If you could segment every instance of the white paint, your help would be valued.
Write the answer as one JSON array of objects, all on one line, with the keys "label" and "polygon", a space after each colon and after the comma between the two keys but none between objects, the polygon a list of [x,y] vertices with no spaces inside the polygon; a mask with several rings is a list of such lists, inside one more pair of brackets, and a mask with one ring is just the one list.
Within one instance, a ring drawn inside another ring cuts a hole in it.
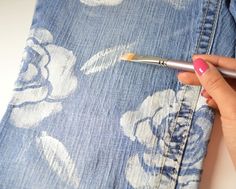
[{"label": "white paint", "polygon": [[[183,185],[182,188],[191,189],[197,189],[196,186],[196,182],[199,182],[200,181],[198,177],[199,177],[197,173],[196,175],[190,175],[180,176],[179,174],[178,178],[178,182],[182,184]],[[189,182],[186,182],[187,181]]]},{"label": "white paint", "polygon": [[170,4],[174,9],[179,10],[185,9],[187,5],[189,2],[189,0],[166,0],[166,2]]},{"label": "white paint", "polygon": [[153,134],[148,121],[147,119],[146,121],[142,122],[139,124],[138,124],[135,135],[140,143],[145,144],[147,148],[154,148],[157,144],[157,138]]},{"label": "white paint", "polygon": [[[161,167],[161,166],[163,162],[164,160],[165,162],[166,157],[161,154],[157,153],[156,154],[154,153],[152,154],[144,153],[143,157],[145,164],[146,164],[151,167]],[[175,163],[175,161],[171,159],[170,160],[172,161],[168,161],[168,164],[165,163],[165,166],[173,166]]]},{"label": "white paint", "polygon": [[196,111],[197,111],[202,107],[205,105],[208,105],[206,103],[206,99],[200,95],[199,96],[196,107]]},{"label": "white paint", "polygon": [[[80,0],[80,2],[86,5],[91,6],[116,6],[122,3],[124,1],[122,0]],[[174,9],[179,10],[181,10],[185,8],[189,2],[188,0],[163,0],[166,2],[171,5]]]},{"label": "white paint", "polygon": [[53,39],[53,37],[51,33],[47,30],[43,28],[35,28],[37,29],[33,29],[30,31],[29,38],[32,37],[38,40],[38,42],[42,44],[43,43],[52,43]]},{"label": "white paint", "polygon": [[54,114],[62,110],[62,106],[60,102],[54,103],[49,103],[44,101],[36,104],[29,104],[24,106],[20,108],[16,107],[15,109],[14,107],[10,116],[10,123],[20,128],[30,128],[35,126],[46,117],[47,117],[52,114]]},{"label": "white paint", "polygon": [[[203,117],[199,117],[194,124],[196,124],[204,130],[206,131],[207,130],[211,130],[211,124],[210,120],[206,119],[208,118]],[[204,132],[202,138],[201,137],[202,141],[205,141],[209,139],[210,132]]]},{"label": "white paint", "polygon": [[67,49],[53,45],[47,45],[46,48],[51,56],[51,60],[48,66],[49,72],[49,76],[48,80],[49,80],[53,87],[53,89],[50,95],[49,94],[49,98],[53,99],[57,99],[64,98],[74,91],[76,89],[77,85],[77,78],[72,74],[70,74],[74,72],[73,71],[76,59],[72,52],[67,50]]},{"label": "white paint", "polygon": [[121,4],[123,0],[80,0],[80,2],[89,6],[98,6],[102,5],[107,6],[115,6],[120,4],[120,2]]},{"label": "white paint", "polygon": [[41,57],[44,56],[48,56],[46,51],[44,50],[43,46],[45,47],[46,45],[42,45],[41,47],[41,44],[39,44],[35,43],[32,39],[28,39],[27,42],[27,47],[29,47],[36,51]]},{"label": "white paint", "polygon": [[[154,93],[152,96],[148,96],[141,104],[136,111],[130,111],[126,113],[121,117],[120,122],[125,135],[129,137],[133,142],[136,138],[140,143],[145,145],[147,149],[154,150],[157,146],[158,138],[152,133],[150,125],[150,120],[152,117],[153,126],[158,127],[162,126],[163,128],[162,122],[169,114],[177,112],[179,107],[178,103],[179,103],[177,96],[182,96],[180,95],[176,95],[174,91],[170,89],[165,90]],[[129,158],[126,168],[126,178],[127,180],[133,188],[142,189],[155,189],[161,182],[161,186],[169,186],[170,180],[166,176],[162,174],[153,173],[146,172],[142,166],[137,155],[134,156]],[[155,166],[160,167],[164,160],[162,154],[150,154],[144,153],[143,156],[144,161],[148,166],[153,167]],[[161,139],[159,139],[160,148],[164,149],[166,147]],[[167,164],[174,165],[176,164],[171,158]],[[135,132],[136,123],[145,118],[150,118],[143,121],[138,124]]]},{"label": "white paint", "polygon": [[142,166],[137,155],[130,157],[127,163],[125,174],[127,180],[132,187],[136,189],[156,189],[159,183],[161,178],[164,183],[166,179],[167,180],[166,185],[168,182],[168,178],[165,178],[165,176],[160,174],[152,174],[145,171]]},{"label": "white paint", "polygon": [[[125,175],[127,180],[132,187],[136,189],[146,189],[167,188],[172,188],[173,184],[175,184],[175,182],[171,181],[169,178],[162,174],[158,173],[146,172],[143,167],[139,159],[138,155],[134,155],[128,159],[127,166],[126,165]],[[163,159],[165,160],[165,157],[159,154],[150,154],[144,153],[143,158],[144,162],[147,166],[154,167],[161,167],[162,163],[163,163]],[[183,185],[187,184],[186,181],[190,181],[186,187],[187,188],[192,188],[196,187],[196,181],[198,181],[198,175],[186,175],[182,176],[178,176],[178,182]],[[165,162],[165,166],[172,166],[176,163],[171,159],[169,159],[168,163]],[[185,188],[184,185],[183,188]]]},{"label": "white paint", "polygon": [[186,85],[184,86],[180,89],[176,95],[178,101],[179,101],[183,100],[183,96],[184,98],[185,103],[186,103],[190,104],[188,103],[190,102],[193,100],[193,96],[194,97],[198,94],[195,92],[197,92],[199,87],[198,86],[194,86]]},{"label": "white paint", "polygon": [[33,88],[29,88],[22,91],[15,91],[12,99],[10,103],[10,104],[15,105],[19,105],[26,102],[35,102],[43,100],[47,97],[48,92],[48,88],[44,86],[45,87]]},{"label": "white paint", "polygon": [[[138,109],[139,110],[133,111],[129,111],[122,115],[120,122],[121,125],[125,135],[130,138],[130,140],[134,141],[137,137],[142,144],[144,144],[149,147],[154,145],[156,139],[154,140],[152,134],[150,134],[150,128],[142,129],[143,132],[138,133],[138,136],[135,136],[135,123],[144,118],[149,117],[153,117],[153,121],[155,126],[158,127],[161,123],[163,119],[171,113],[173,113],[177,111],[178,105],[177,100],[175,96],[175,92],[171,89],[167,89],[159,92],[154,93],[152,96],[148,96],[142,103]],[[148,137],[151,137],[152,135],[152,140],[148,140]],[[159,109],[159,110],[155,115],[155,110]]]},{"label": "white paint", "polygon": [[99,52],[94,55],[82,66],[80,70],[86,74],[86,75],[102,71],[111,67],[112,66],[113,66],[120,61],[119,59],[122,54],[126,51],[130,51],[133,44],[128,44],[130,45],[126,45],[114,46],[116,47],[106,49]]},{"label": "white paint", "polygon": [[[129,111],[122,115],[120,122],[125,135],[133,141],[136,140],[147,147],[149,153],[144,152],[144,153],[130,157],[127,163],[126,170],[126,178],[127,180],[133,188],[143,189],[162,188],[164,187],[171,188],[174,183],[163,174],[160,174],[156,172],[151,173],[146,170],[145,171],[143,166],[139,160],[139,155],[143,159],[145,164],[151,168],[156,167],[161,167],[163,163],[167,166],[175,167],[176,163],[173,159],[162,156],[161,152],[156,152],[157,145],[161,151],[165,150],[168,148],[162,139],[158,139],[152,132],[150,128],[150,120],[152,117],[153,126],[160,127],[161,131],[166,133],[165,126],[168,128],[168,120],[165,124],[163,121],[167,118],[171,119],[175,119],[167,116],[172,113],[177,113],[180,105],[184,97],[184,104],[190,106],[193,98],[196,98],[197,87],[184,86],[176,94],[173,90],[169,89],[157,92],[152,95],[147,97],[135,111]],[[182,162],[186,165],[188,163],[193,163],[195,164],[190,166],[197,168],[201,167],[202,159],[198,161],[194,162],[191,157],[197,158],[201,158],[204,149],[194,149],[193,147],[198,141],[198,135],[192,135],[189,139],[191,144],[187,146],[186,151],[188,151],[189,158],[185,158]],[[178,178],[179,184],[185,184],[186,181],[190,181],[186,188],[190,186],[196,186],[196,178],[199,176],[193,175],[185,175]],[[200,118],[193,124],[197,124],[203,128],[211,123],[204,118]],[[186,120],[185,118],[178,117],[178,124],[185,124]],[[210,133],[206,131],[200,140],[206,141],[209,136],[205,136]],[[180,129],[177,134],[181,135],[184,131]],[[170,144],[169,148],[174,148],[176,144]],[[198,104],[202,107],[202,102]],[[197,110],[200,110],[197,105]],[[162,185],[159,187],[158,183]]]},{"label": "white paint", "polygon": [[[25,80],[29,83],[22,85],[22,82],[17,82],[17,89],[24,87],[22,86],[27,87],[27,89],[20,91],[16,91],[10,104],[19,105],[24,103],[26,104],[20,107],[14,107],[11,114],[10,119],[11,123],[17,127],[28,128],[36,126],[37,124],[45,118],[59,111],[61,111],[62,107],[60,100],[61,100],[71,94],[76,89],[77,85],[77,79],[74,73],[74,69],[76,58],[72,52],[62,47],[51,44],[53,38],[50,32],[44,29],[33,29],[30,34],[30,37],[27,41],[27,47],[33,49],[40,57],[39,62],[34,62],[34,66],[31,62],[25,62],[27,55],[23,56],[23,63],[28,64],[28,68],[25,72],[20,74],[20,78],[19,81]],[[40,78],[36,81],[33,81],[35,75],[40,73],[41,74],[36,76]],[[51,84],[47,85],[40,83],[45,80],[46,80]],[[60,102],[45,102],[50,99],[56,100]],[[36,39],[40,44],[34,42],[32,38]],[[42,101],[39,103],[27,104],[33,102],[37,102]],[[50,93],[48,87],[52,87]],[[31,86],[38,86],[36,88]]]},{"label": "white paint", "polygon": [[[28,63],[28,67],[27,69],[23,74],[21,74],[19,79],[22,81],[27,82],[31,80],[38,74],[38,70],[37,69],[34,65],[30,63],[29,65]],[[22,75],[22,78],[21,76]]]},{"label": "white paint", "polygon": [[74,187],[77,188],[79,187],[79,179],[76,172],[76,166],[74,162],[71,158],[66,148],[60,141],[55,138],[51,137],[53,136],[48,136],[46,132],[42,132],[42,136],[38,137],[36,141],[39,149],[42,152],[45,159],[48,163],[50,168],[65,182],[68,183]]},{"label": "white paint", "polygon": [[[40,61],[36,63],[35,61],[34,64],[33,64],[29,62],[26,62],[27,54],[29,52],[25,51],[24,53],[22,61],[22,67],[23,65],[23,64],[28,63],[28,68],[26,72],[20,73],[19,78],[19,80],[16,84],[15,88],[29,87],[37,85],[38,86],[40,85],[40,81],[32,81],[35,75],[39,73],[39,72],[41,73],[40,77],[44,78],[42,79],[47,79],[48,75],[48,71],[46,70],[46,66],[48,63],[49,59],[48,55],[44,49],[39,45],[38,44],[34,44],[34,42],[32,39],[28,39],[26,44],[28,48],[32,48],[35,51],[40,55]],[[20,82],[19,81],[26,81],[26,79],[28,83],[27,84],[23,84]],[[37,66],[37,67],[35,66],[36,64]]]}]

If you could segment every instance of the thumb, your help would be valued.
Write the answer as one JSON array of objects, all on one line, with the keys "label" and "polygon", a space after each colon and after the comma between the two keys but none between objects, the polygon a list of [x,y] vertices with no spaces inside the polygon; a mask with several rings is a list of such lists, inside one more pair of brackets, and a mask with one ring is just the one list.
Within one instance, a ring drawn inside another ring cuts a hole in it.
[{"label": "thumb", "polygon": [[209,94],[215,101],[217,105],[219,108],[220,112],[226,116],[230,116],[230,111],[232,114],[232,109],[229,107],[235,106],[235,93],[234,91],[219,72],[213,65],[209,64],[202,59],[198,58],[193,61],[195,71],[201,84]]}]

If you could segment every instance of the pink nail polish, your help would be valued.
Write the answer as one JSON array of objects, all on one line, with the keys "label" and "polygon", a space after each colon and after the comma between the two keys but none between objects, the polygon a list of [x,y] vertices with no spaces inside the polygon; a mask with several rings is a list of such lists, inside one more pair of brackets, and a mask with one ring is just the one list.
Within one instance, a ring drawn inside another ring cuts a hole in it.
[{"label": "pink nail polish", "polygon": [[197,72],[199,76],[200,76],[208,70],[209,68],[208,64],[203,60],[203,59],[200,58],[196,59],[193,63],[195,71]]},{"label": "pink nail polish", "polygon": [[203,89],[200,94],[201,94],[202,97],[206,91],[207,90]]},{"label": "pink nail polish", "polygon": [[201,92],[201,96],[203,96],[204,92],[202,90]]}]

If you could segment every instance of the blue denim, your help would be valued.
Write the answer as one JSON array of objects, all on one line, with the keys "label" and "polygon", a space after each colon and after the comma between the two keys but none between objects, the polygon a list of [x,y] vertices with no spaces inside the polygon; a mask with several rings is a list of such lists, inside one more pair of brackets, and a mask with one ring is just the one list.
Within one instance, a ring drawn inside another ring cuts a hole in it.
[{"label": "blue denim", "polygon": [[7,111],[0,125],[0,189],[51,189],[100,188],[104,189],[117,188],[153,189],[162,188],[197,188],[202,170],[202,163],[207,150],[214,114],[206,105],[204,99],[198,95],[201,88],[180,84],[176,78],[177,71],[169,68],[120,61],[119,57],[126,52],[190,61],[193,53],[214,53],[234,57],[235,53],[235,21],[232,12],[235,8],[234,2],[219,0],[110,0],[38,0],[29,37],[27,41],[21,69],[16,84],[14,94]]}]

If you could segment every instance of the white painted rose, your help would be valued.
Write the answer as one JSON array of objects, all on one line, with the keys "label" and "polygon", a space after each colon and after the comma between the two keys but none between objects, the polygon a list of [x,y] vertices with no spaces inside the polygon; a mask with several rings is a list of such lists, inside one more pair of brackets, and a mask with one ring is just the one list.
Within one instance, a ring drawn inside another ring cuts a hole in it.
[{"label": "white painted rose", "polygon": [[65,98],[75,90],[77,86],[77,79],[74,74],[73,71],[76,59],[72,52],[62,47],[52,44],[53,40],[53,37],[49,31],[45,29],[32,29],[29,37],[27,41],[27,45],[25,49],[25,55],[22,62],[23,63],[21,72],[17,82],[15,92],[11,102],[13,107],[10,118],[11,123],[17,127],[28,128],[35,126],[45,118],[54,113],[59,112],[62,108],[61,100]]},{"label": "white painted rose", "polygon": [[[191,90],[187,91],[181,90],[176,93],[171,89],[166,89],[168,90],[159,91],[150,96],[147,97],[136,110],[127,112],[120,118],[120,123],[124,133],[131,141],[137,141],[146,147],[146,150],[141,154],[135,154],[130,157],[127,162],[125,176],[130,185],[135,188],[152,189],[156,188],[158,183],[163,182],[161,183],[171,184],[174,179],[171,172],[160,173],[165,167],[174,169],[175,163],[175,153],[178,154],[175,142],[168,144],[165,142],[169,126],[173,120],[179,109],[179,105],[184,94],[185,99],[191,99],[193,95]],[[178,177],[178,183],[187,188],[196,185],[193,183],[198,182],[199,176],[195,171],[200,169],[205,150],[202,147],[207,143],[210,126],[210,120],[208,120],[203,116],[201,112],[204,108],[205,103],[201,97],[196,107],[196,117],[194,120],[194,125],[190,133],[191,136],[188,140],[188,144],[185,150],[185,154],[186,158],[184,158],[181,167],[184,170],[189,168],[189,166],[193,167],[193,173],[190,172]],[[179,129],[175,128],[175,140],[183,140],[182,136],[183,130],[180,126]],[[164,149],[172,150],[172,156],[168,157],[163,155]],[[180,124],[184,124],[186,119],[184,118],[179,118]]]}]

